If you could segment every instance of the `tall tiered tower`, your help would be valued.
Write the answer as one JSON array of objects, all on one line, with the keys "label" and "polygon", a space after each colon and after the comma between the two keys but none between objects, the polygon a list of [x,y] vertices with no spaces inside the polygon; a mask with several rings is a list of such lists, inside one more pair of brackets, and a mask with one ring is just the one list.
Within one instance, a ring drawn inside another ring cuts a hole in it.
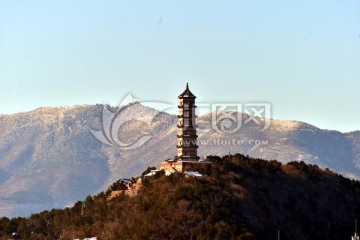
[{"label": "tall tiered tower", "polygon": [[177,134],[177,156],[169,159],[161,163],[160,169],[164,171],[166,175],[169,175],[176,172],[188,174],[190,172],[198,171],[206,166],[211,164],[211,162],[199,160],[201,158],[197,156],[197,151],[198,147],[197,143],[196,124],[196,118],[195,111],[196,107],[195,102],[196,97],[190,92],[188,84],[186,84],[186,88],[184,92],[179,96],[179,103],[178,107],[179,111],[177,126],[178,127]]},{"label": "tall tiered tower", "polygon": [[184,92],[179,96],[179,103],[178,107],[179,111],[177,128],[178,126],[177,137],[178,138],[177,145],[177,156],[179,160],[184,161],[197,161],[200,159],[197,155],[197,151],[198,145],[197,145],[196,122],[196,118],[195,111],[196,107],[195,103],[196,95],[192,94],[189,88],[188,84],[186,84],[186,88]]}]

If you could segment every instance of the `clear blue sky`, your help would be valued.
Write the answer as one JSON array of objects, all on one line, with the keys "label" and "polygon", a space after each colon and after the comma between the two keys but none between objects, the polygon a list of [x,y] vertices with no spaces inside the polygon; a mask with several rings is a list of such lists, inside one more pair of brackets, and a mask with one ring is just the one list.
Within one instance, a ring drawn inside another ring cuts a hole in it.
[{"label": "clear blue sky", "polygon": [[43,0],[36,1],[0,0],[0,113],[12,113],[31,110],[41,106],[57,106],[102,103],[118,104],[125,95],[130,92],[140,99],[176,103],[178,94],[183,90],[187,81],[200,102],[271,102],[273,109],[272,114],[273,118],[305,121],[319,127],[343,131],[360,130],[360,124],[360,1],[305,0],[291,1],[287,0],[209,1],[153,1],[117,0],[81,1],[65,0],[53,1]]}]

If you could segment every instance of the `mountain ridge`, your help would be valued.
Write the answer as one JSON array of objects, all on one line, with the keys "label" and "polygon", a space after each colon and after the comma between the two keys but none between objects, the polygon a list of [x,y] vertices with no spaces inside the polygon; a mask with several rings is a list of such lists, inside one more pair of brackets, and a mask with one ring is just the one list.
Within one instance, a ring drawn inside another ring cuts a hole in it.
[{"label": "mountain ridge", "polygon": [[[126,106],[127,110],[123,111],[124,117],[131,120],[120,129],[119,139],[126,143],[136,140],[145,132],[149,132],[152,137],[143,145],[136,149],[126,150],[103,144],[91,134],[90,129],[101,130],[103,126],[103,108],[109,106],[113,112],[117,109],[108,105],[80,105],[64,107],[46,107],[27,112],[0,116],[0,197],[0,215],[12,216],[25,215],[39,210],[70,205],[77,200],[105,189],[120,177],[126,178],[137,175],[147,166],[159,166],[160,162],[176,155],[176,115],[162,113],[137,103]],[[276,159],[284,163],[296,160],[327,167],[346,176],[360,178],[360,131],[345,133],[332,130],[320,129],[312,125],[298,121],[272,120],[269,130],[261,132],[256,124],[250,123],[243,126],[235,133],[220,133],[211,128],[211,112],[198,117],[200,147],[199,156],[216,155],[224,155],[231,151],[269,160]],[[250,141],[269,141],[264,145],[250,144]],[[243,143],[230,144],[233,139],[243,141]]]}]

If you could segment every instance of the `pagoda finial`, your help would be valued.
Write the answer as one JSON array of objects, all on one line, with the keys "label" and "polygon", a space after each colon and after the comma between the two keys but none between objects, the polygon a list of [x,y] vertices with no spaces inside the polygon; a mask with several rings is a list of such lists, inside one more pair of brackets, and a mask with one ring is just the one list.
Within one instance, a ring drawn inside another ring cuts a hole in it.
[{"label": "pagoda finial", "polygon": [[197,97],[193,95],[189,89],[189,85],[190,84],[186,83],[186,88],[183,93],[179,95],[179,98],[185,98],[194,99]]}]

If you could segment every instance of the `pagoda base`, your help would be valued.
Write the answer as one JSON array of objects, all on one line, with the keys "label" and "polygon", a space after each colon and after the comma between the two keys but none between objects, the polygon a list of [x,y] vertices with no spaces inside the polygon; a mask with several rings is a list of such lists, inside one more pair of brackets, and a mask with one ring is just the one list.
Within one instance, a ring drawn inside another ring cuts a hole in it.
[{"label": "pagoda base", "polygon": [[181,172],[190,171],[194,171],[206,167],[204,166],[212,163],[210,162],[204,161],[200,161],[197,159],[188,159],[186,160],[178,160],[162,162],[160,166],[160,169],[165,171],[166,175],[170,175],[171,173],[178,172],[183,173]]}]

